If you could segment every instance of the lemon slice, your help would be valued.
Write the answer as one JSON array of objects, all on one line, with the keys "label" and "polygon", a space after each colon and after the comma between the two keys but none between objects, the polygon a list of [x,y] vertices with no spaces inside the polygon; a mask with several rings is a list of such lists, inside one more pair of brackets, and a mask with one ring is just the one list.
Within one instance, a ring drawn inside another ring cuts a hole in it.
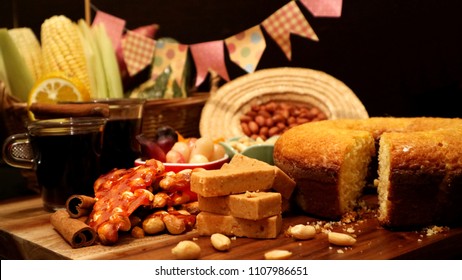
[{"label": "lemon slice", "polygon": [[44,103],[55,104],[61,102],[71,102],[88,101],[90,98],[90,94],[82,82],[78,78],[69,76],[62,72],[54,72],[46,75],[35,83],[29,94],[28,104],[29,106],[33,103]]}]

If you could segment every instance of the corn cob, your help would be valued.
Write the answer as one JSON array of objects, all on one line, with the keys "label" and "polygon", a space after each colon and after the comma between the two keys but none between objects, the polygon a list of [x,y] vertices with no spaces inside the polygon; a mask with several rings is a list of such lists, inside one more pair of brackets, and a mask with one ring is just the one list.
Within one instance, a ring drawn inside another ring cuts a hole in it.
[{"label": "corn cob", "polygon": [[0,79],[2,79],[12,94],[24,102],[28,99],[29,92],[33,86],[34,82],[34,78],[25,61],[19,52],[19,51],[6,28],[0,28]]},{"label": "corn cob", "polygon": [[40,44],[32,30],[24,27],[25,28],[16,28],[8,30],[10,36],[16,45],[20,53],[24,59],[34,78],[34,80],[38,80],[42,74],[42,56]]},{"label": "corn cob", "polygon": [[67,74],[78,78],[92,95],[90,80],[87,62],[80,32],[77,25],[68,18],[62,15],[58,16],[54,16],[44,21],[41,27],[41,36],[44,71],[45,74],[56,71],[61,71]]}]

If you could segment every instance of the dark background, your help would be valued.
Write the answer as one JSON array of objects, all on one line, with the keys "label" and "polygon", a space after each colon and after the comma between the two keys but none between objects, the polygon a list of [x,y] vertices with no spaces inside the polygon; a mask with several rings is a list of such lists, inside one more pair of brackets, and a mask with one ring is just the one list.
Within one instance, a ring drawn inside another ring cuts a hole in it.
[{"label": "dark background", "polygon": [[[364,104],[370,116],[429,116],[462,117],[461,103],[462,93],[462,0],[420,0],[344,0],[342,16],[338,18],[314,18],[302,4],[297,3],[320,39],[318,43],[296,35],[292,35],[293,59],[288,61],[275,43],[267,35],[267,48],[257,69],[287,66],[312,68],[323,71],[341,80],[352,89]],[[124,1],[100,0],[91,2],[101,10],[127,20],[127,29],[133,29],[142,25],[156,23],[161,26],[157,37],[172,37],[185,44],[189,44],[224,39],[258,24],[288,2],[287,0],[235,0],[231,1],[209,0],[138,0]],[[56,14],[63,14],[74,20],[84,17],[84,0],[67,1],[51,0],[0,0],[0,26],[8,28],[26,26],[33,28],[36,33],[40,34],[40,25],[47,18]],[[239,67],[227,61],[228,70],[232,79],[245,73]]]}]

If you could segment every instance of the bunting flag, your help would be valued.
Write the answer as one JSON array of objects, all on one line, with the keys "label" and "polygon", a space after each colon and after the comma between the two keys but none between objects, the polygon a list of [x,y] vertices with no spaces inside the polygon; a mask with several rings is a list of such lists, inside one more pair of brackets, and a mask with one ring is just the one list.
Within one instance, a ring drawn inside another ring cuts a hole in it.
[{"label": "bunting flag", "polygon": [[103,24],[110,39],[112,43],[114,50],[117,50],[121,41],[122,36],[125,27],[126,21],[122,19],[109,14],[98,10],[92,23],[92,26],[95,26],[99,24]]},{"label": "bunting flag", "polygon": [[122,40],[121,44],[123,55],[124,60],[127,67],[128,72],[130,76],[134,76],[142,70],[147,66],[152,63],[153,56],[155,50],[156,42],[152,39],[137,33],[134,31],[127,31],[127,32]]},{"label": "bunting flag", "polygon": [[272,38],[280,47],[290,61],[292,56],[290,37],[290,33],[291,33],[305,37],[315,41],[320,41],[312,28],[301,12],[295,1],[291,1],[262,22],[262,24],[265,29]]},{"label": "bunting flag", "polygon": [[303,5],[316,17],[339,17],[341,16],[343,0],[300,0]]},{"label": "bunting flag", "polygon": [[218,41],[213,41],[191,45],[190,48],[192,56],[195,62],[197,75],[196,76],[196,86],[200,85],[205,79],[208,73],[209,69],[213,70],[224,79],[229,82],[229,76],[226,68],[224,56],[224,46],[222,40],[216,40]]},{"label": "bunting flag", "polygon": [[170,66],[172,71],[172,75],[178,83],[178,84],[182,84],[183,80],[183,72],[185,68],[186,63],[188,46],[184,44],[180,44],[176,42],[170,42],[163,40],[157,40],[154,55],[153,69],[152,70],[151,78],[155,80],[166,68]]},{"label": "bunting flag", "polygon": [[261,29],[263,27],[271,38],[277,43],[288,59],[292,60],[292,50],[290,38],[290,34],[298,35],[316,41],[320,40],[304,16],[296,2],[300,2],[316,17],[341,17],[343,0],[295,0],[290,1],[259,24],[246,30],[222,40],[186,45],[175,42],[153,39],[159,26],[155,24],[141,27],[127,32],[122,37],[125,27],[125,20],[97,10],[92,25],[103,23],[118,55],[121,47],[123,58],[121,64],[127,66],[120,68],[131,76],[136,75],[152,62],[151,78],[155,79],[169,67],[171,68],[172,76],[178,83],[182,85],[187,58],[187,52],[189,47],[194,61],[197,75],[195,85],[199,86],[206,78],[210,70],[214,71],[226,81],[230,80],[225,61],[224,45],[226,45],[230,60],[243,69],[248,73],[255,71],[266,48],[266,41]]},{"label": "bunting flag", "polygon": [[236,35],[229,37],[225,41],[231,60],[238,65],[248,73],[254,72],[266,47],[266,42],[264,38],[263,34],[259,25],[257,25]]}]

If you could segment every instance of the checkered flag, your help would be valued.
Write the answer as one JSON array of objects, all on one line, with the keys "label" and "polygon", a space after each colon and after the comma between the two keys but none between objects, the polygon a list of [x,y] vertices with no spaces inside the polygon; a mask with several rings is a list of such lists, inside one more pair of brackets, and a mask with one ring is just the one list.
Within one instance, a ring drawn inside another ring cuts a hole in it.
[{"label": "checkered flag", "polygon": [[300,10],[295,1],[291,1],[262,22],[263,27],[272,38],[280,47],[290,61],[291,60],[292,52],[291,53],[290,33],[296,34],[310,39],[315,41],[319,41],[318,37]]},{"label": "checkered flag", "polygon": [[152,39],[128,30],[126,35],[122,41],[122,47],[124,59],[130,76],[134,76],[148,65],[152,63],[156,42]]}]

